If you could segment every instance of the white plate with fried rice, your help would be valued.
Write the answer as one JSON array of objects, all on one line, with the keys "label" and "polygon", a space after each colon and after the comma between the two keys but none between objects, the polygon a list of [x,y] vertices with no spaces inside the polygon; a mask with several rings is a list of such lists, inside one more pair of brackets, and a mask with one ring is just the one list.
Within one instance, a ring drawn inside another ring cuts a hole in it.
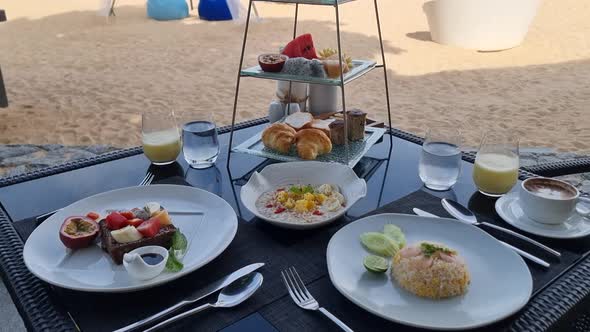
[{"label": "white plate with fried rice", "polygon": [[[457,330],[481,327],[506,318],[520,309],[528,302],[532,292],[532,278],[529,270],[521,257],[478,228],[440,217],[436,219],[410,215],[396,214],[381,214],[360,219],[342,228],[331,238],[327,250],[327,262],[330,278],[335,287],[347,298],[362,308],[380,317],[410,326],[441,330]],[[464,294],[443,299],[432,299],[418,296],[404,289],[392,276],[392,267],[385,273],[379,274],[367,271],[363,265],[363,259],[371,253],[361,244],[360,235],[367,232],[382,232],[384,224],[394,224],[401,228],[407,240],[407,246],[425,241],[440,243],[458,252],[469,271],[470,281]]]}]

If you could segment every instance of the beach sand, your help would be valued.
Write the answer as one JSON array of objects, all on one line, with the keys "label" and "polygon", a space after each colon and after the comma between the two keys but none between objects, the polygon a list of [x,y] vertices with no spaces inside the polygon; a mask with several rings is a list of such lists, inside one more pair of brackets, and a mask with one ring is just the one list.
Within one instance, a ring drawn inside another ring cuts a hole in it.
[{"label": "beach sand", "polygon": [[[4,0],[0,6],[7,11],[8,21],[0,24],[0,62],[10,102],[8,109],[0,109],[0,144],[16,143],[107,144],[123,147],[140,145],[141,112],[154,113],[171,110],[197,120],[213,112],[220,125],[230,123],[244,25],[236,22],[208,22],[199,20],[195,10],[191,17],[180,21],[159,22],[146,18],[145,0],[119,0],[114,19],[97,16],[98,0],[36,1]],[[380,2],[394,126],[421,135],[427,126],[442,124],[462,128],[467,146],[477,146],[484,131],[507,129],[521,134],[522,146],[543,146],[590,154],[590,2],[575,0],[545,0],[524,43],[516,48],[499,52],[481,52],[440,45],[431,41],[421,1],[388,0]],[[246,65],[255,65],[257,54],[275,51],[291,39],[294,5],[258,4],[262,20],[251,25],[245,60]],[[344,50],[355,58],[380,59],[372,1],[359,0],[341,7]],[[365,109],[371,118],[386,120],[382,70],[375,71],[347,86],[347,106]],[[274,95],[275,82],[243,78],[239,102],[238,120],[264,116]],[[302,7],[300,11],[299,32],[312,32],[317,48],[336,47],[333,8]]]}]

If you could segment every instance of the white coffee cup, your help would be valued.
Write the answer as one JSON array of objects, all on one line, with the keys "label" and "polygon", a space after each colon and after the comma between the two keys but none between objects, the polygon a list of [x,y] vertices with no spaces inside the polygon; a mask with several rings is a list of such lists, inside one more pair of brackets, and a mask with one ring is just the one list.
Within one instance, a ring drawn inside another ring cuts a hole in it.
[{"label": "white coffee cup", "polygon": [[521,183],[519,196],[521,209],[529,218],[540,223],[547,224],[559,224],[563,223],[569,219],[574,211],[584,217],[590,216],[590,209],[577,208],[578,204],[582,201],[590,202],[590,198],[580,197],[580,192],[572,185],[566,182],[549,178],[536,177],[527,179]]}]

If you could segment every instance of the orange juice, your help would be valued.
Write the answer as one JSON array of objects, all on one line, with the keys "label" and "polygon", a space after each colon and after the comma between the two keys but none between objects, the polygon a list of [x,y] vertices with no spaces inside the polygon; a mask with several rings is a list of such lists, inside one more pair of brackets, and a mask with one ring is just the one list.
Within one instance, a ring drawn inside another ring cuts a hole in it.
[{"label": "orange juice", "polygon": [[501,195],[507,193],[516,184],[518,177],[518,172],[519,162],[518,155],[511,153],[483,153],[477,155],[473,171],[473,179],[479,190],[485,193],[495,195]]},{"label": "orange juice", "polygon": [[144,153],[148,159],[157,164],[163,164],[173,162],[179,154],[181,149],[180,133],[175,127],[167,130],[151,132],[152,133],[144,133],[142,138]]}]

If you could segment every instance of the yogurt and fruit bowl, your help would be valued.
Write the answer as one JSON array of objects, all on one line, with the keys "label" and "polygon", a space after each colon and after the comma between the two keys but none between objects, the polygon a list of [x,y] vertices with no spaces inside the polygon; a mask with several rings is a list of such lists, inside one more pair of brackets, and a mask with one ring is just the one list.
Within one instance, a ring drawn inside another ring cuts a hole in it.
[{"label": "yogurt and fruit bowl", "polygon": [[366,195],[367,188],[364,180],[359,178],[350,167],[343,164],[305,161],[307,162],[293,162],[274,164],[267,166],[260,172],[253,173],[248,182],[241,190],[241,199],[244,206],[259,218],[280,227],[295,229],[305,229],[318,227],[332,222],[345,214],[351,206]]}]

